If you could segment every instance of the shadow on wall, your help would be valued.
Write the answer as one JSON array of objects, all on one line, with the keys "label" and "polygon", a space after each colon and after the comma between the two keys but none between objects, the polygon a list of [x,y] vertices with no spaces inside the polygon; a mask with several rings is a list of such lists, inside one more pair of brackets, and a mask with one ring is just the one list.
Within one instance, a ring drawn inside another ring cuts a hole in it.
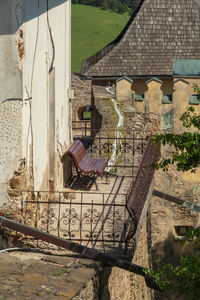
[{"label": "shadow on wall", "polygon": [[102,125],[102,118],[103,118],[101,114],[99,112],[95,105],[95,99],[93,94],[92,92],[91,101],[92,114],[91,117],[91,126],[92,128],[100,130],[100,129]]},{"label": "shadow on wall", "polygon": [[88,105],[84,105],[86,106],[79,107],[77,111],[78,116],[79,120],[90,119],[89,113],[88,115],[88,119],[86,115],[86,117],[84,117],[84,112],[86,112],[90,113],[91,109],[92,108]]},{"label": "shadow on wall", "polygon": [[70,0],[50,0],[46,1],[36,0],[24,0],[22,1],[18,0],[0,0],[1,13],[0,24],[0,35],[4,35],[13,34],[17,31],[22,24],[27,22],[43,14],[48,10],[50,10],[57,6],[69,1]]},{"label": "shadow on wall", "polygon": [[166,263],[177,264],[179,260],[179,257],[184,254],[192,254],[197,253],[197,246],[191,244],[187,245],[183,244],[182,241],[183,235],[182,237],[176,236],[170,232],[169,231],[168,237],[167,239],[161,242],[156,242],[151,250],[151,252],[153,265],[156,266],[156,261],[157,259],[161,259]]},{"label": "shadow on wall", "polygon": [[146,83],[146,79],[136,79],[135,81],[134,79],[131,89],[136,93],[134,94],[140,95],[144,95],[145,93],[148,89]]},{"label": "shadow on wall", "polygon": [[[174,265],[178,264],[179,260],[179,257],[184,254],[192,254],[197,253],[197,249],[195,246],[191,245],[186,245],[182,244],[180,239],[176,236],[170,232],[167,239],[161,242],[156,242],[151,250],[153,269],[156,269],[158,259],[160,259],[166,263],[170,263]],[[184,300],[188,300],[188,298],[183,296],[180,296],[174,293],[163,293],[156,291],[155,290],[155,295],[154,300]]]},{"label": "shadow on wall", "polygon": [[72,175],[72,164],[69,154],[66,153],[62,156],[61,161],[63,165],[63,181],[64,187],[66,186],[70,179]]}]

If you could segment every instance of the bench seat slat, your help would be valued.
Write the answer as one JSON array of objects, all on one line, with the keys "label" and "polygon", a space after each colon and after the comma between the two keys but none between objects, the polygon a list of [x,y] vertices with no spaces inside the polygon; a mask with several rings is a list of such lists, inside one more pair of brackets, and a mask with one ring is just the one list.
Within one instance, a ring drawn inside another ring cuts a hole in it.
[{"label": "bench seat slat", "polygon": [[84,148],[82,144],[81,146],[80,142],[75,148],[73,151],[74,156],[75,156],[77,161],[79,161],[80,160],[81,162],[81,159],[85,153],[85,149]]},{"label": "bench seat slat", "polygon": [[79,141],[77,140],[75,140],[68,150],[67,152],[69,153],[69,152],[73,153],[74,149],[76,148],[79,143]]},{"label": "bench seat slat", "polygon": [[83,169],[85,161],[86,161],[88,157],[86,153],[85,154],[82,160],[79,164],[79,168]]},{"label": "bench seat slat", "polygon": [[86,171],[86,167],[90,162],[90,157],[86,156],[86,158],[84,162],[80,167],[80,170],[85,173],[89,173]]},{"label": "bench seat slat", "polygon": [[75,156],[78,163],[80,164],[84,156],[86,155],[85,151],[84,151],[81,149],[80,149],[76,152],[78,153],[73,155]]},{"label": "bench seat slat", "polygon": [[[79,142],[78,140],[74,142],[74,144],[71,146],[67,152],[68,153],[73,157],[73,159],[77,161],[77,162],[81,161],[83,157],[86,153],[84,147],[82,147],[83,145],[81,147],[80,140]],[[74,148],[73,146],[75,144]]]},{"label": "bench seat slat", "polygon": [[108,161],[105,159],[99,159],[98,166],[96,172],[100,174],[101,176],[103,172],[104,171],[108,164]]},{"label": "bench seat slat", "polygon": [[89,173],[94,172],[94,166],[96,162],[96,160],[91,158],[90,159],[90,160],[88,164],[87,164],[85,168],[85,172]]}]

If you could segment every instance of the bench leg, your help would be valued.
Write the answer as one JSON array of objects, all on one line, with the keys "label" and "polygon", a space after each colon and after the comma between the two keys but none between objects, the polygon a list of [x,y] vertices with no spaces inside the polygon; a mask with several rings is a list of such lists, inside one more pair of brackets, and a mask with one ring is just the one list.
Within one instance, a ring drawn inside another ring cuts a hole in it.
[{"label": "bench leg", "polygon": [[109,174],[110,173],[106,172],[106,184],[110,184],[110,181]]},{"label": "bench leg", "polygon": [[96,184],[96,179],[95,181],[96,191],[99,191],[99,188],[97,182]]},{"label": "bench leg", "polygon": [[94,183],[96,187],[96,191],[99,191],[99,189],[98,185],[96,181],[97,179],[97,175],[94,175],[92,179],[92,180]]}]

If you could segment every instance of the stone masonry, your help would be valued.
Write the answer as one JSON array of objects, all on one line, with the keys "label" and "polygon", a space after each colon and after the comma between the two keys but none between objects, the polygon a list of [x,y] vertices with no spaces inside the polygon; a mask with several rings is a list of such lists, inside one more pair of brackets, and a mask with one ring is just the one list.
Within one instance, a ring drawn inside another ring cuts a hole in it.
[{"label": "stone masonry", "polygon": [[81,80],[79,74],[75,73],[73,73],[71,79],[71,87],[74,91],[74,95],[75,97],[73,101],[72,114],[72,120],[75,121],[79,121],[80,119],[78,113],[78,109],[83,108],[85,108],[88,104],[90,107],[91,103],[91,81],[89,80]]}]

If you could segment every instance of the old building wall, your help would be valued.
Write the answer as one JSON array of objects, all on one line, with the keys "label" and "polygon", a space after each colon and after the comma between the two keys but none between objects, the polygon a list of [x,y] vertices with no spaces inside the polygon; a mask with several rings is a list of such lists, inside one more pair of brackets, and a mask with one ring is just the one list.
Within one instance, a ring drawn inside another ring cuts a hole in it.
[{"label": "old building wall", "polygon": [[[144,277],[135,274],[116,267],[111,268],[111,267],[104,266],[102,271],[100,274],[100,295],[99,300],[137,300],[139,299],[150,300],[152,299],[152,294],[151,290],[147,287],[145,282]],[[149,260],[150,256],[148,250],[148,239],[147,220],[145,217],[143,224],[137,244],[137,248],[134,254],[132,262],[141,266],[149,267]]]},{"label": "old building wall", "polygon": [[91,87],[92,83],[91,80],[82,80],[79,74],[74,73],[72,74],[71,83],[71,87],[74,91],[74,98],[72,102],[73,105],[72,106],[73,109],[72,114],[72,120],[75,121],[79,121],[81,120],[81,116],[79,113],[79,109],[81,108],[85,109],[86,106],[90,106],[91,104]]},{"label": "old building wall", "polygon": [[60,0],[55,7],[52,1],[49,1],[48,13],[46,3],[39,1],[39,7],[31,1],[24,2],[24,32],[26,37],[25,42],[25,56],[23,66],[23,80],[24,98],[30,97],[29,102],[24,99],[23,146],[23,154],[26,158],[27,166],[28,170],[31,158],[33,155],[33,167],[34,189],[49,189],[49,179],[55,187],[61,186],[63,182],[62,167],[61,159],[70,142],[70,134],[68,89],[70,85],[70,1],[64,1]]},{"label": "old building wall", "polygon": [[[169,202],[154,196],[152,196],[150,211],[151,227],[151,246],[152,256],[154,263],[159,258],[164,258],[165,261],[175,263],[179,255],[184,253],[193,251],[194,250],[181,244],[180,230],[186,230],[190,226],[194,227],[199,226],[199,219],[198,214],[188,209]],[[199,171],[195,174],[188,172],[178,172],[174,166],[171,166],[167,172],[163,172],[162,170],[156,171],[155,180],[155,188],[163,192],[186,200],[191,202],[198,203],[199,199],[200,184],[198,179],[199,177]],[[192,91],[186,78],[184,81],[180,79],[180,80],[174,82],[173,88],[172,103],[163,103],[161,110],[161,123],[159,128],[157,128],[157,132],[164,131],[168,131],[180,133],[184,130],[179,119],[181,114],[185,111],[189,104],[190,95]],[[162,147],[162,155],[168,157],[173,149],[169,146]],[[159,295],[159,293],[155,293],[155,299],[170,299],[168,294]],[[194,105],[196,111],[199,112],[199,105]],[[169,116],[169,112],[173,113]]]},{"label": "old building wall", "polygon": [[[137,92],[136,94],[145,94],[147,103],[151,110],[146,114],[142,114],[144,106],[144,100],[140,102],[135,102],[136,112],[132,107],[131,103],[125,102],[123,108],[126,115],[126,122],[132,130],[140,129],[155,132],[181,132],[183,128],[181,127],[180,116],[190,104],[190,96],[194,93],[192,87],[193,83],[198,83],[198,79],[186,78],[183,80],[161,78],[162,82],[153,80],[148,83],[144,80],[134,81],[133,86]],[[191,252],[195,249],[181,245],[181,238],[179,231],[191,226],[195,227],[200,225],[198,215],[190,210],[154,196],[151,198],[151,204],[149,212],[149,225],[148,230],[151,255],[154,263],[158,257],[163,258],[167,261],[176,262],[179,255],[187,252]],[[199,180],[200,171],[197,170],[196,175],[189,172],[178,172],[175,167],[170,167],[169,172],[157,171],[155,177],[155,188],[169,194],[195,203],[199,202],[200,185]],[[136,299],[154,299],[168,299],[172,295],[155,293],[155,296],[147,294],[143,295],[147,290],[143,288],[143,283],[135,279],[131,282],[129,274],[117,269],[113,269],[110,276],[110,294],[114,299],[121,296],[124,299],[129,299],[131,285],[138,293]],[[108,128],[110,123],[110,112],[105,105],[106,101],[100,98],[95,98],[95,104],[99,112],[103,118],[102,123],[103,128]],[[145,246],[145,234],[143,232],[138,243],[138,247],[134,255],[135,263],[145,264],[144,256],[149,252]],[[170,147],[162,148],[162,154],[168,156],[172,150]],[[192,105],[199,114],[200,104]],[[126,287],[122,293],[121,285]],[[139,119],[143,116],[142,121]]]},{"label": "old building wall", "polygon": [[47,1],[42,0],[36,1],[7,0],[9,1],[0,1],[1,9],[0,32],[0,60],[1,66],[0,79],[0,134],[1,140],[0,159],[1,163],[0,170],[0,186],[9,185],[12,178],[19,175],[18,171],[23,161],[25,172],[22,177],[26,184],[26,188],[43,189],[49,189],[49,181],[53,182],[54,187],[63,186],[63,170],[62,157],[70,143],[70,118],[68,90],[71,84],[70,75],[71,62],[70,55],[70,36],[71,32],[70,25],[71,2],[63,0],[55,1],[51,0]]},{"label": "old building wall", "polygon": [[[31,170],[33,172],[34,184],[34,189],[39,190],[42,183],[44,189],[47,188],[48,173],[48,90],[48,37],[47,18],[46,13],[40,13],[45,9],[44,4],[40,0],[38,9],[37,3],[32,4],[30,0],[25,3],[23,14],[24,14],[24,20],[28,21],[24,23],[23,27],[25,38],[25,55],[23,65],[23,88],[24,98],[30,98],[26,101],[24,100],[23,142],[23,154],[26,160],[27,172],[27,176],[30,175]],[[28,169],[31,163],[32,163],[33,170]]]},{"label": "old building wall", "polygon": [[145,91],[144,106],[144,112],[146,113],[155,114],[160,116],[161,115],[161,111],[162,99],[163,94],[161,90],[162,81],[156,78],[154,80],[154,78],[152,79],[147,81],[146,83],[148,88],[146,92]]},{"label": "old building wall", "polygon": [[[0,77],[0,145],[1,143],[0,152],[0,191],[6,189],[9,181],[12,177],[14,172],[18,169],[22,155],[22,142],[21,144],[22,128],[21,126],[22,122],[22,74],[20,68],[20,60],[18,54],[17,34],[16,33],[21,25],[20,8],[21,1],[15,0],[4,1],[2,0],[0,2],[1,11],[0,26],[0,64],[1,68]],[[0,207],[4,200],[0,196]]]},{"label": "old building wall", "polygon": [[[131,272],[126,271],[116,267],[111,268],[105,266],[101,275],[101,282],[107,276],[107,281],[103,281],[101,295],[100,299],[105,300],[105,299],[116,300],[136,300],[141,299],[148,300],[152,299],[152,291],[146,285],[144,277],[135,274]],[[149,217],[147,214],[148,209],[152,191],[154,183],[153,183],[150,188],[146,203],[145,208],[139,222],[137,232],[135,236],[135,243],[136,247],[133,251],[132,263],[145,267],[149,268],[150,256],[149,241],[149,226],[148,222]]]},{"label": "old building wall", "polygon": [[133,80],[127,77],[122,77],[122,78],[116,81],[116,98],[120,100],[132,101],[131,100],[132,91],[131,87],[133,82]]},{"label": "old building wall", "polygon": [[142,113],[144,112],[144,104],[143,102],[145,93],[147,90],[146,79],[134,79],[132,86],[132,90],[134,91],[134,106],[137,112]]},{"label": "old building wall", "polygon": [[[51,0],[49,5],[54,8],[49,10],[49,22],[52,29],[52,35],[54,40],[55,48],[55,59],[54,63],[55,71],[55,147],[53,150],[55,153],[55,170],[54,181],[55,183],[54,188],[58,190],[63,187],[64,181],[71,175],[71,171],[69,158],[67,162],[68,168],[67,176],[63,179],[63,167],[62,158],[63,154],[67,151],[71,142],[71,119],[69,103],[69,95],[68,91],[71,85],[71,1],[65,1],[61,0],[57,1],[57,6],[53,7],[55,2],[54,0]],[[49,140],[49,145],[51,145],[51,137]],[[49,50],[49,53],[52,53],[52,50]],[[49,174],[49,178],[52,176]],[[51,122],[49,119],[49,123]]]}]

